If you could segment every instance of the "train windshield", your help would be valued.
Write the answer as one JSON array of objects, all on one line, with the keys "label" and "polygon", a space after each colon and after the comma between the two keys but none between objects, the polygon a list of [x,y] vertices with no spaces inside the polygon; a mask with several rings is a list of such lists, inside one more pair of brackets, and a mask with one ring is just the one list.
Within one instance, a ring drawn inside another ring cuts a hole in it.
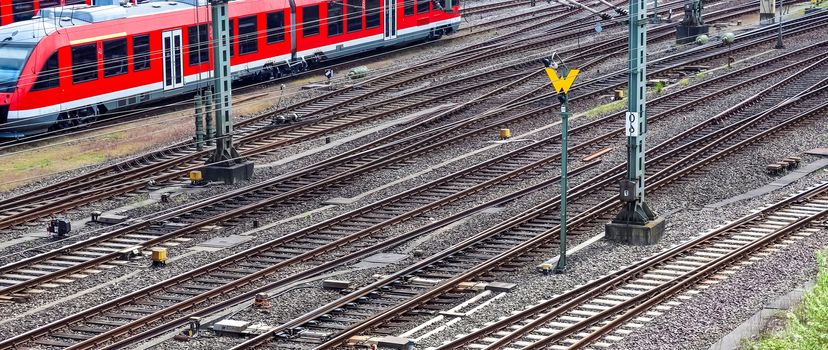
[{"label": "train windshield", "polygon": [[7,93],[13,92],[17,84],[18,79],[25,63],[35,44],[25,44],[6,42],[0,42],[0,92]]}]

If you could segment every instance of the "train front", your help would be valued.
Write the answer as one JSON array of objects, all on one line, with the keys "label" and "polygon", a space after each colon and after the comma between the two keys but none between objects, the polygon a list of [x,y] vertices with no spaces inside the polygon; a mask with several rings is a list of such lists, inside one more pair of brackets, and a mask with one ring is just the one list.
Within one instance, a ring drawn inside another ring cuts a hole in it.
[{"label": "train front", "polygon": [[0,138],[16,138],[47,130],[50,126],[54,124],[55,116],[44,115],[40,109],[32,109],[24,111],[19,110],[18,106],[25,97],[32,80],[37,76],[38,68],[33,62],[42,50],[38,49],[38,44],[50,31],[51,23],[30,20],[14,23],[0,28]]}]

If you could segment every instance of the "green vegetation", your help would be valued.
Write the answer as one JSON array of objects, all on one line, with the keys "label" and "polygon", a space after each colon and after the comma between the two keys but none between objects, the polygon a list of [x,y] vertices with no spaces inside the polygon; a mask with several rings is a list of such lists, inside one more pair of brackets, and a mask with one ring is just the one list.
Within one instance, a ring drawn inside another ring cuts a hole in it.
[{"label": "green vegetation", "polygon": [[677,82],[678,85],[682,87],[685,87],[690,85],[690,79],[688,78],[683,78]]},{"label": "green vegetation", "polygon": [[654,93],[659,96],[665,87],[665,83],[661,81],[657,81],[654,87]]},{"label": "green vegetation", "polygon": [[699,71],[695,76],[695,78],[699,80],[703,80],[707,78],[707,73],[703,71]]},{"label": "green vegetation", "polygon": [[615,112],[622,110],[626,107],[627,103],[627,99],[625,97],[624,99],[597,106],[597,107],[591,109],[586,112],[586,117],[591,118]]},{"label": "green vegetation", "polygon": [[817,254],[819,269],[816,283],[813,289],[807,292],[804,296],[802,304],[788,314],[785,328],[778,333],[767,336],[755,341],[749,341],[744,344],[743,349],[758,350],[811,350],[828,349],[828,250]]},{"label": "green vegetation", "polygon": [[127,136],[127,132],[122,130],[122,131],[113,132],[102,136],[102,140],[105,141],[117,141],[125,139]]}]

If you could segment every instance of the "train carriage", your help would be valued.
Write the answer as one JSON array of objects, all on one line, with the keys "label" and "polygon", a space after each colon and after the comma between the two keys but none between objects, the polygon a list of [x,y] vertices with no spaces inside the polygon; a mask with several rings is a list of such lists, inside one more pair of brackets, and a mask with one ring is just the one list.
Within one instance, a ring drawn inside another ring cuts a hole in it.
[{"label": "train carriage", "polygon": [[[184,0],[90,6],[85,5],[40,9],[40,16],[0,28],[0,136],[15,137],[75,125],[107,112],[192,92],[207,85],[212,71],[212,50],[208,8],[204,0]],[[355,0],[330,1],[309,0],[238,0],[230,2],[231,34],[231,65],[234,78],[268,79],[300,71],[315,63],[393,45],[399,45],[452,32],[459,26],[459,3],[448,0]]]}]

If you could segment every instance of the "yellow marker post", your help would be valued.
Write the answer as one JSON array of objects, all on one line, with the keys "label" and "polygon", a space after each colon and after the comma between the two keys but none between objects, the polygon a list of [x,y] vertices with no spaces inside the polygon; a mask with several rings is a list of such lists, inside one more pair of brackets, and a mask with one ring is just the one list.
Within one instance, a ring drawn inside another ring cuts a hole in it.
[{"label": "yellow marker post", "polygon": [[567,197],[568,181],[567,177],[568,167],[567,159],[568,149],[568,123],[569,111],[568,98],[567,94],[579,73],[579,69],[570,69],[566,77],[559,77],[554,68],[546,68],[545,70],[556,92],[561,103],[562,152],[561,157],[561,175],[560,192],[561,196],[560,215],[561,219],[560,232],[560,240],[559,244],[560,250],[559,257],[555,269],[555,273],[563,273],[566,267],[567,213]]}]

